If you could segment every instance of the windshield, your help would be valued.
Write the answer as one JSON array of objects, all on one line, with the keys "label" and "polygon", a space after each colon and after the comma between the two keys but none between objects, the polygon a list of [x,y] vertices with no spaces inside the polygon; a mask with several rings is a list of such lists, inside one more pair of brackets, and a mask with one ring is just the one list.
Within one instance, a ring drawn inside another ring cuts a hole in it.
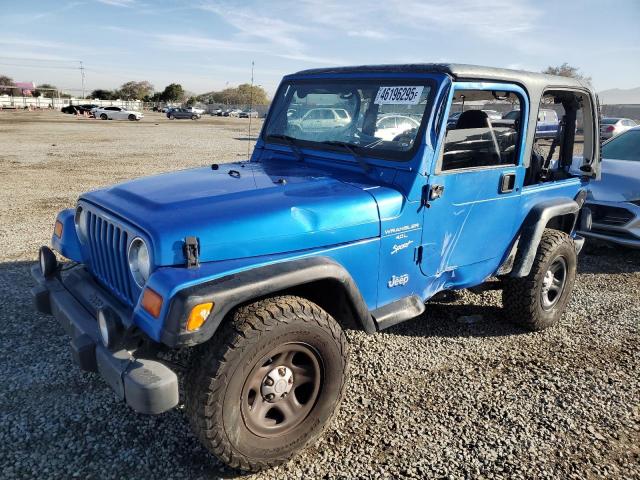
[{"label": "windshield", "polygon": [[263,139],[268,142],[288,143],[292,141],[301,146],[324,148],[341,148],[337,143],[347,144],[368,155],[399,159],[408,157],[416,142],[423,118],[429,116],[432,86],[424,80],[405,79],[385,80],[360,79],[344,81],[323,79],[319,80],[294,81],[283,84],[276,95],[268,122],[263,131]]},{"label": "windshield", "polygon": [[640,161],[640,129],[632,129],[614,138],[602,146],[602,158],[614,159],[621,160]]}]

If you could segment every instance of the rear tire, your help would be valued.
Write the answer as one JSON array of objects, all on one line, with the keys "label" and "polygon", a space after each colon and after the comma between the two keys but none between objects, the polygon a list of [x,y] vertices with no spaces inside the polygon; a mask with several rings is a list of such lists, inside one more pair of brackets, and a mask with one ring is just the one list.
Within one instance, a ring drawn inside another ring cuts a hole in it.
[{"label": "rear tire", "polygon": [[504,279],[504,286],[502,295],[503,305],[508,320],[520,326],[533,331],[540,331],[556,324],[564,312],[575,282],[577,263],[577,257],[574,243],[570,236],[560,230],[546,229],[543,234],[529,275],[521,278],[508,277]]},{"label": "rear tire", "polygon": [[103,120],[107,120],[108,118],[107,114],[102,113],[101,115],[100,113],[100,119]]},{"label": "rear tire", "polygon": [[205,344],[196,356],[186,380],[186,411],[193,430],[203,444],[224,463],[233,468],[249,471],[256,471],[282,463],[320,436],[335,415],[343,396],[348,375],[348,346],[345,334],[335,320],[317,305],[305,299],[292,296],[283,296],[265,299],[238,309],[209,343]]}]

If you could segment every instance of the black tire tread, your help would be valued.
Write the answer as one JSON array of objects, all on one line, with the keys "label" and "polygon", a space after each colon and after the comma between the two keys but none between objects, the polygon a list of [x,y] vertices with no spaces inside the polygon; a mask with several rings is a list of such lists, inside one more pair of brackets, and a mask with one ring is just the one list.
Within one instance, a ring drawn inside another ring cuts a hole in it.
[{"label": "black tire tread", "polygon": [[[525,277],[520,278],[506,277],[504,281],[504,286],[502,295],[504,311],[510,321],[524,328],[534,331],[540,331],[550,326],[539,314],[537,288],[536,282],[539,281],[540,269],[551,255],[564,243],[575,251],[575,246],[570,236],[565,232],[553,229],[545,229],[537,250],[536,255],[530,273]],[[565,288],[572,288],[572,284]]]},{"label": "black tire tread", "polygon": [[[212,340],[204,346],[196,357],[200,362],[201,369],[192,367],[186,379],[185,388],[187,393],[185,409],[193,430],[204,445],[224,463],[233,468],[254,472],[283,463],[287,458],[269,461],[247,457],[234,448],[223,429],[216,426],[214,416],[221,411],[228,365],[238,356],[242,356],[242,352],[246,345],[266,331],[276,328],[279,322],[291,323],[297,319],[315,323],[332,334],[344,358],[348,358],[348,344],[345,334],[336,321],[317,305],[303,298],[294,296],[279,296],[269,298],[238,308],[229,320],[223,324]],[[341,403],[345,390],[348,374],[348,361],[345,365],[337,405]],[[321,435],[337,414],[337,407],[331,417],[308,443]]]}]

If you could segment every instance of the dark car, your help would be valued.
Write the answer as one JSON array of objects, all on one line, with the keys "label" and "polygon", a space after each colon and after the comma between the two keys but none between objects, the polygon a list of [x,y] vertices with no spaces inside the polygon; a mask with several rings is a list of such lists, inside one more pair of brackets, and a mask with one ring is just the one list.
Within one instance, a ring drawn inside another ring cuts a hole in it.
[{"label": "dark car", "polygon": [[98,107],[98,105],[92,104],[84,104],[80,105],[69,105],[62,108],[60,112],[67,114],[83,114],[86,112],[91,112],[92,109]]},{"label": "dark car", "polygon": [[187,119],[196,120],[201,118],[200,114],[189,110],[184,108],[175,108],[177,109],[172,109],[167,112],[166,117],[172,120],[175,119]]}]

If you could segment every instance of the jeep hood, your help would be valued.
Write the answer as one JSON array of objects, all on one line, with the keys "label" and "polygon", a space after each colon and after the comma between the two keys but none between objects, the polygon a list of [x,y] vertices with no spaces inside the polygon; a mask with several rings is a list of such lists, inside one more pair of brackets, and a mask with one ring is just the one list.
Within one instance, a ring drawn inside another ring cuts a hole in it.
[{"label": "jeep hood", "polygon": [[282,162],[221,164],[217,170],[210,168],[197,168],[142,178],[84,194],[81,198],[123,219],[146,233],[152,242],[153,261],[156,266],[164,266],[184,264],[183,241],[186,236],[198,236],[200,243],[200,261],[205,262],[297,251],[345,243],[378,236],[380,232],[379,214],[374,198],[363,189],[343,182],[330,173],[289,161]]}]

